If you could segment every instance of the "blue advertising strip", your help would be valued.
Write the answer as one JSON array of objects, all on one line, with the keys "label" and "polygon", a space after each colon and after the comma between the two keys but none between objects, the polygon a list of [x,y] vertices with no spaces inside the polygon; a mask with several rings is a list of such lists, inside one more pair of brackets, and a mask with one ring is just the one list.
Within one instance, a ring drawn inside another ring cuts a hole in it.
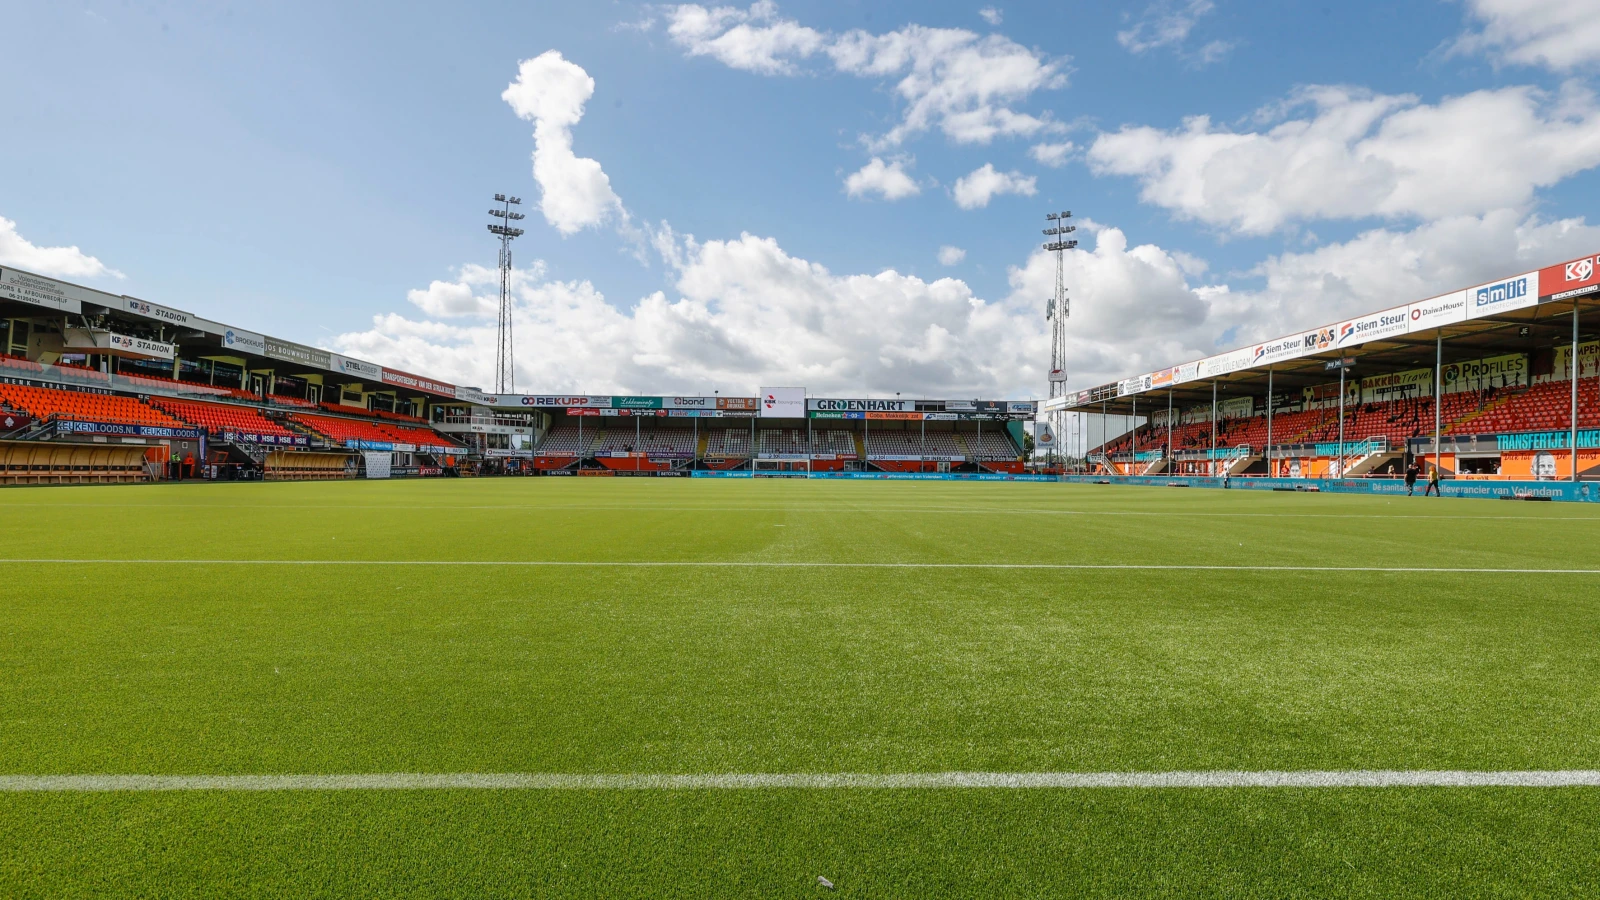
[{"label": "blue advertising strip", "polygon": [[202,433],[197,429],[139,425],[58,420],[56,426],[58,433],[71,434],[97,434],[190,440],[198,440]]},{"label": "blue advertising strip", "polygon": [[381,442],[358,439],[348,439],[345,443],[348,448],[358,450],[391,451],[394,449],[393,444],[389,442]]},{"label": "blue advertising strip", "polygon": [[[1302,479],[1255,477],[1221,478],[1186,476],[1092,476],[1069,475],[1060,477],[1062,481],[1080,483],[1124,484],[1146,486],[1171,486],[1257,490],[1273,490],[1406,496],[1406,486],[1401,479]],[[1445,497],[1491,499],[1527,497],[1576,502],[1600,502],[1600,483],[1556,481],[1485,481],[1448,479],[1441,482],[1441,493]],[[1423,484],[1418,484],[1416,496],[1421,499]]]},{"label": "blue advertising strip", "polygon": [[220,432],[221,440],[237,443],[250,443],[289,446],[308,446],[308,440],[305,436],[269,435],[250,432],[242,432],[226,430]]},{"label": "blue advertising strip", "polygon": [[915,480],[920,481],[1014,481],[1055,482],[1058,476],[1028,473],[1018,474],[996,473],[904,473],[882,472],[812,472],[809,477],[815,479]]},{"label": "blue advertising strip", "polygon": [[693,470],[691,476],[698,478],[752,478],[754,473],[747,471],[698,470]]}]

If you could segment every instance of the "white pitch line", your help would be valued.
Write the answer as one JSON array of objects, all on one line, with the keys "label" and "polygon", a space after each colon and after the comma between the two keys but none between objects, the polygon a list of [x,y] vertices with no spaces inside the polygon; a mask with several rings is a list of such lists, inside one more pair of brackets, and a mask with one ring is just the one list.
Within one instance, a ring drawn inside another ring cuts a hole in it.
[{"label": "white pitch line", "polygon": [[1600,770],[1523,770],[1519,771],[1385,770],[1217,771],[1117,772],[1013,772],[690,774],[418,773],[232,775],[0,775],[0,793],[120,793],[216,791],[537,790],[653,790],[860,789],[1078,789],[1099,788],[1152,789],[1283,788],[1300,789],[1441,787],[1458,788],[1513,787],[1521,788],[1600,787]]},{"label": "white pitch line", "polygon": [[193,559],[109,559],[15,558],[0,560],[0,564],[128,565],[376,566],[497,567],[671,568],[774,568],[1031,570],[1280,572],[1295,573],[1324,572],[1343,573],[1600,575],[1600,568],[1576,568],[1411,567],[1171,564],[975,563],[777,561],[615,561],[593,560],[500,561],[488,560],[349,560]]}]

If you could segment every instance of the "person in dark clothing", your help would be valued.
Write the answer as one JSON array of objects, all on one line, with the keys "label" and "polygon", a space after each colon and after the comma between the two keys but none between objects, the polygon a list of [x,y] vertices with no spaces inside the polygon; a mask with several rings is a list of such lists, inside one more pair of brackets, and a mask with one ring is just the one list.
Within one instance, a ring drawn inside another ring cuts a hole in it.
[{"label": "person in dark clothing", "polygon": [[1419,472],[1417,464],[1414,460],[1406,467],[1405,474],[1405,481],[1408,496],[1414,496],[1414,487],[1418,477]]},{"label": "person in dark clothing", "polygon": [[1440,490],[1440,475],[1438,465],[1434,465],[1430,467],[1428,484],[1425,490],[1425,498],[1430,492],[1436,497],[1442,497]]}]

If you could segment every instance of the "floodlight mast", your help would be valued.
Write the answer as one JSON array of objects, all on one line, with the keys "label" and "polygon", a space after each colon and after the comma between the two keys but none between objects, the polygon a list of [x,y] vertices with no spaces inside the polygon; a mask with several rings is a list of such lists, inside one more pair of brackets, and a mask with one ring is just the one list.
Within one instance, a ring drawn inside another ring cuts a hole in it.
[{"label": "floodlight mast", "polygon": [[513,330],[510,303],[509,279],[512,267],[511,240],[525,233],[523,229],[511,226],[512,222],[525,218],[524,214],[512,211],[510,207],[521,203],[519,198],[496,193],[493,200],[503,205],[498,209],[489,209],[489,214],[501,220],[502,224],[490,223],[486,228],[500,239],[499,263],[500,289],[497,334],[495,389],[497,393],[515,393]]},{"label": "floodlight mast", "polygon": [[[1051,212],[1045,217],[1053,226],[1043,230],[1043,234],[1053,239],[1042,246],[1056,255],[1055,295],[1046,303],[1046,319],[1052,323],[1052,339],[1051,362],[1048,377],[1049,398],[1054,399],[1064,395],[1067,376],[1065,365],[1065,324],[1070,315],[1070,303],[1064,284],[1064,251],[1076,248],[1079,242],[1064,237],[1077,229],[1066,222],[1072,217],[1071,211]],[[1055,444],[1059,446],[1065,412],[1057,409],[1054,415],[1056,440]]]}]

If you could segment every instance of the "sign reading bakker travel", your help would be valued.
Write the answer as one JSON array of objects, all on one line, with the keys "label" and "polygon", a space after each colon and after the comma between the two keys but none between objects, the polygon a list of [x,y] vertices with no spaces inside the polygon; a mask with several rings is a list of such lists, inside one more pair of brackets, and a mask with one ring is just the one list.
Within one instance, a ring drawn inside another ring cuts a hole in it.
[{"label": "sign reading bakker travel", "polygon": [[1539,274],[1539,296],[1541,301],[1564,300],[1600,292],[1600,255],[1587,256],[1543,269]]}]

